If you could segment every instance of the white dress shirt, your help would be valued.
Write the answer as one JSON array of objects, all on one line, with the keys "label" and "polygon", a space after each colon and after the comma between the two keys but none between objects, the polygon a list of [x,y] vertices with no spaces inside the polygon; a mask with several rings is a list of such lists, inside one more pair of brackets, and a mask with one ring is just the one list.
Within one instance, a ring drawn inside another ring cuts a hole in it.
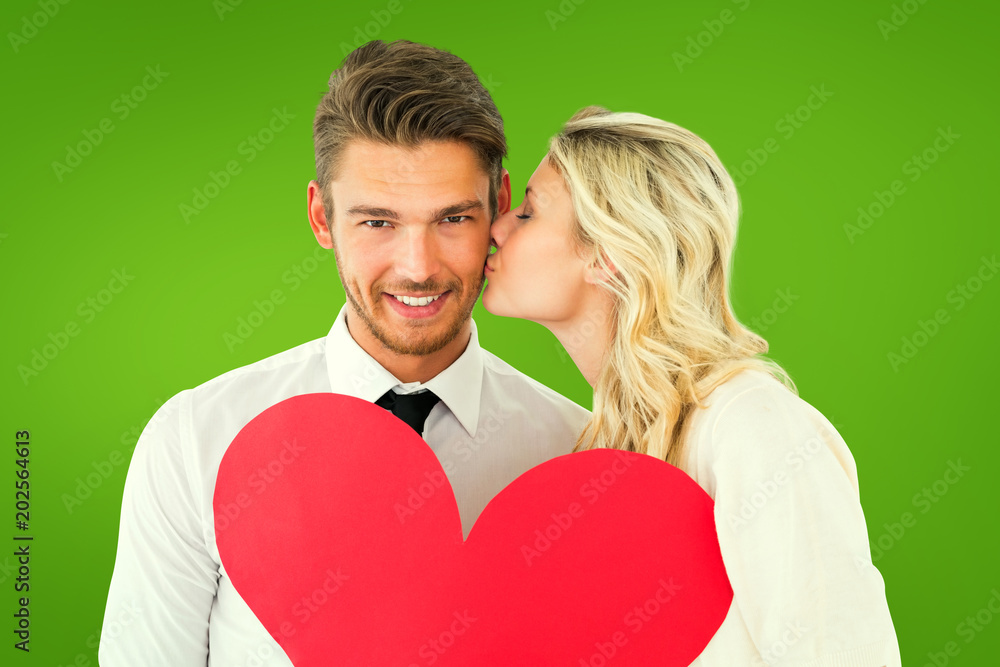
[{"label": "white dress shirt", "polygon": [[453,364],[426,383],[402,383],[367,354],[352,338],[346,325],[344,305],[328,335],[228,373],[172,397],[155,414],[138,440],[126,478],[117,553],[98,656],[102,667],[211,665],[217,667],[291,666],[291,662],[235,590],[221,562],[215,539],[213,500],[217,471],[226,449],[242,427],[263,410],[287,398],[313,392],[335,392],[373,402],[390,389],[408,392],[428,388],[440,398],[426,419],[423,437],[438,457],[454,490],[465,536],[488,502],[519,475],[546,460],[570,452],[590,415],[587,410],[523,374],[480,347],[475,322],[467,348]]},{"label": "white dress shirt", "polygon": [[901,667],[900,653],[885,594],[883,578],[872,563],[855,462],[840,434],[821,413],[764,372],[742,372],[720,385],[692,415],[683,468],[712,497],[721,552],[735,596],[723,624],[692,667]]}]

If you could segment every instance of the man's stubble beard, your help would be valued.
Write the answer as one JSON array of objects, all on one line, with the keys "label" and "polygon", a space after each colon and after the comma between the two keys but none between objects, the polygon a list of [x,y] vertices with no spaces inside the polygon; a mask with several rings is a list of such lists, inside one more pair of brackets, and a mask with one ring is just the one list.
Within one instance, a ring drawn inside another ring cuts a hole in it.
[{"label": "man's stubble beard", "polygon": [[[421,356],[432,354],[442,349],[456,338],[470,317],[481,292],[485,279],[485,275],[480,275],[478,283],[467,293],[472,296],[467,303],[462,304],[458,315],[443,334],[435,338],[412,343],[395,336],[389,331],[379,325],[370,311],[364,307],[360,297],[360,290],[355,283],[346,281],[341,268],[340,256],[334,248],[338,272],[348,300],[355,314],[363,322],[370,332],[387,350],[400,355]],[[435,284],[415,284],[400,291],[415,291],[422,292],[450,290],[453,298],[458,298],[458,282],[445,285],[439,290]],[[382,290],[375,283],[370,297],[373,304],[380,304]]]}]

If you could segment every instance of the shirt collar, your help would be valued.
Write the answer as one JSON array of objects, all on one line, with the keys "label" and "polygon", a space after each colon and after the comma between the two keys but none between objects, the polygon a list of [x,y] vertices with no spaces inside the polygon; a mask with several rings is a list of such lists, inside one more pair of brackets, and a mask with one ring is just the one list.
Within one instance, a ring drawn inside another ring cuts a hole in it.
[{"label": "shirt collar", "polygon": [[[346,324],[346,312],[349,305],[345,303],[338,314],[326,339],[326,364],[332,392],[356,397],[373,403],[386,392],[402,383],[367,353],[352,337]],[[407,385],[407,390],[426,389],[434,392],[455,416],[471,437],[475,437],[478,425],[484,361],[478,338],[477,326],[471,318],[471,335],[466,349],[452,364],[436,376],[417,386]]]}]

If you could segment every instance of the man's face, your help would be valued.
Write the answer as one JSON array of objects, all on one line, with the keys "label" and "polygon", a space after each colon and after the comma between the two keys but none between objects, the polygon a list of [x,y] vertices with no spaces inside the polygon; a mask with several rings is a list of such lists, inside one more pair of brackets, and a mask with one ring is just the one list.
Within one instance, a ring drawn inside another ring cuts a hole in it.
[{"label": "man's face", "polygon": [[459,334],[470,316],[483,284],[483,269],[489,246],[489,179],[469,145],[456,142],[423,142],[414,149],[353,139],[343,150],[336,177],[330,184],[333,209],[327,216],[341,280],[354,313],[372,336],[393,353],[408,355],[427,355],[442,349]]}]

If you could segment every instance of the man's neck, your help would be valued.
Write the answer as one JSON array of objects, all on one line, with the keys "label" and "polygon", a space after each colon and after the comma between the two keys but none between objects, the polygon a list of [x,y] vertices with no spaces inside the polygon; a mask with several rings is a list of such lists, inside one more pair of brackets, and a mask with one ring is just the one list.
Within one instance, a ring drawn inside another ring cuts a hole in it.
[{"label": "man's neck", "polygon": [[428,381],[446,369],[463,354],[471,338],[471,321],[466,321],[458,334],[444,347],[433,353],[425,355],[410,355],[400,354],[386,348],[348,309],[346,315],[346,322],[349,333],[358,345],[383,367],[403,383]]}]

